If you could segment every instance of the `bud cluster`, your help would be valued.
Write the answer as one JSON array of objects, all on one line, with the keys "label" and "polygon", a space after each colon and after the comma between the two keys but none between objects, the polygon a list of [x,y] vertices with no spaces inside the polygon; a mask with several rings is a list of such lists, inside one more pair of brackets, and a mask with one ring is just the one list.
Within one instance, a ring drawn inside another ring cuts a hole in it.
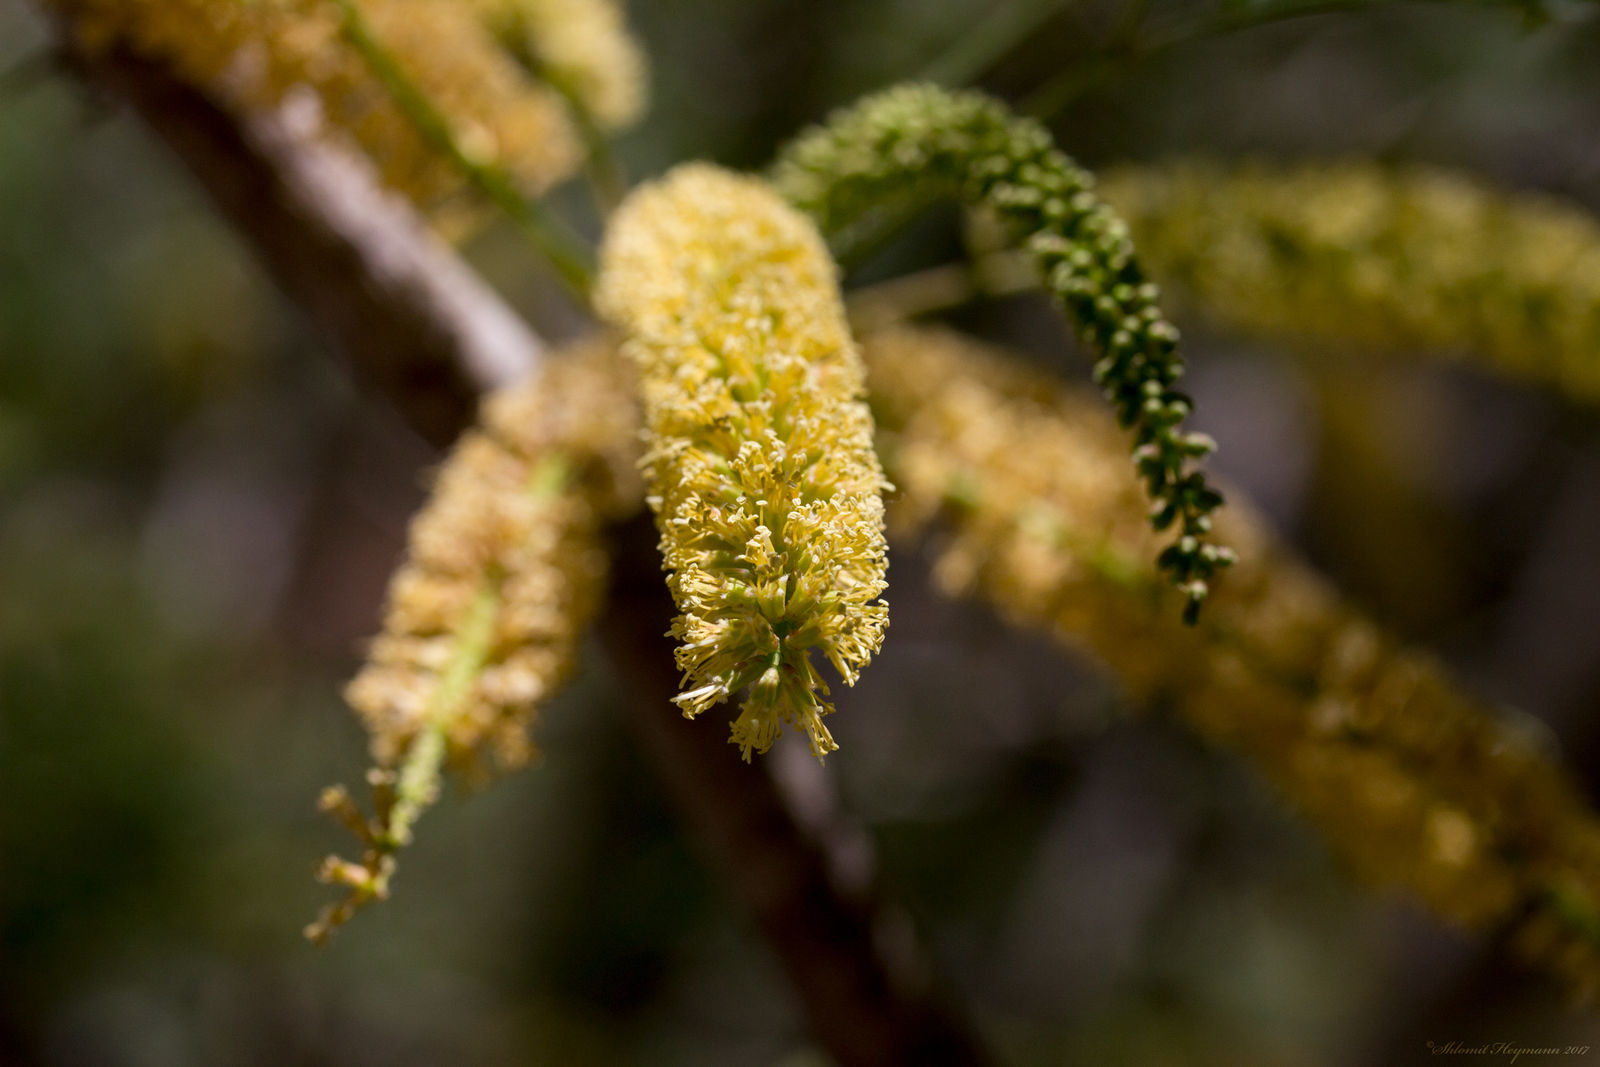
[{"label": "bud cluster", "polygon": [[1231,551],[1207,543],[1212,513],[1223,499],[1191,465],[1216,447],[1208,436],[1181,431],[1192,402],[1174,387],[1184,367],[1177,353],[1178,332],[1160,313],[1157,290],[1135,261],[1126,226],[1093,194],[1093,178],[1056,149],[1045,127],[1011,114],[1001,103],[977,92],[950,92],[931,85],[907,85],[884,91],[832,116],[824,125],[803,134],[782,153],[774,170],[774,183],[831,235],[889,206],[950,196],[992,210],[1033,255],[1049,290],[1078,326],[1082,338],[1098,356],[1093,374],[1124,426],[1135,431],[1133,457],[1154,506],[1149,517],[1157,531],[1175,527],[1179,538],[1160,553],[1159,564],[1186,597],[1184,616],[1193,622],[1215,572],[1233,561]]}]

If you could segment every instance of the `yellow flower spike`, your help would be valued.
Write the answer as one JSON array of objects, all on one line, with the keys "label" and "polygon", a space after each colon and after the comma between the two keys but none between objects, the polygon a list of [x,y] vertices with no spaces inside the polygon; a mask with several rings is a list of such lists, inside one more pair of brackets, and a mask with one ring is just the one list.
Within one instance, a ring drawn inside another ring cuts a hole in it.
[{"label": "yellow flower spike", "polygon": [[672,630],[687,689],[675,700],[688,718],[747,690],[731,734],[745,757],[768,750],[786,723],[803,730],[818,758],[838,747],[821,719],[833,710],[810,653],[817,649],[851,685],[882,642],[887,617],[882,493],[887,486],[872,446],[873,425],[863,398],[864,371],[846,325],[834,266],[813,226],[758,180],[693,163],[634,193],[616,213],[602,249],[596,306],[628,335],[624,350],[639,367],[647,433],[646,481],[678,614]]},{"label": "yellow flower spike", "polygon": [[1468,355],[1492,373],[1558,387],[1579,400],[1600,401],[1600,227],[1584,208],[1544,195],[1506,192],[1446,171],[1349,163],[1281,167],[1185,161],[1112,170],[1103,177],[1102,194],[1126,218],[1153,272],[1202,313],[1228,328],[1258,335],[1391,349]]},{"label": "yellow flower spike", "polygon": [[[83,34],[93,45],[122,45],[163,64],[228,107],[248,113],[278,106],[292,93],[315,102],[327,132],[353,142],[376,167],[382,180],[427,210],[443,209],[467,188],[468,181],[451,160],[444,158],[379,82],[367,62],[343,35],[341,10],[328,0],[54,0],[71,6]],[[407,76],[447,120],[456,139],[479,162],[501,168],[531,192],[541,192],[578,170],[583,148],[558,92],[530,77],[502,47],[471,5],[435,0],[361,0],[357,6]]]},{"label": "yellow flower spike", "polygon": [[331,856],[318,877],[351,890],[305,931],[312,940],[321,941],[366,903],[387,897],[396,851],[410,842],[416,820],[437,798],[447,764],[478,780],[493,766],[506,770],[522,767],[534,756],[528,733],[540,705],[558,688],[572,668],[579,636],[599,605],[607,569],[600,531],[602,521],[627,514],[641,494],[634,472],[636,416],[630,375],[611,342],[597,340],[557,355],[533,382],[489,398],[478,429],[465,435],[439,473],[433,495],[411,526],[408,559],[392,580],[384,631],[373,643],[368,662],[345,692],[367,729],[378,768],[370,774],[376,815],[368,820],[341,786],[325,789],[320,806],[353,832],[364,849],[358,863]]},{"label": "yellow flower spike", "polygon": [[1139,702],[1168,708],[1196,734],[1249,759],[1366,882],[1405,886],[1443,917],[1473,930],[1505,932],[1525,957],[1560,975],[1581,998],[1600,997],[1600,823],[1571,779],[1514,718],[1485,707],[1457,688],[1434,660],[1398,645],[1344,603],[1324,582],[1277,547],[1263,522],[1240,503],[1218,515],[1218,531],[1241,549],[1237,572],[1216,593],[1198,627],[1184,628],[1170,611],[1169,593],[1147,561],[1153,537],[1143,520],[1141,493],[1124,478],[1121,434],[1093,398],[1059,387],[973,339],[944,330],[902,328],[867,336],[863,343],[886,463],[902,490],[894,517],[907,531],[934,530],[935,581],[948,592],[980,595],[1013,620],[1087,647],[1112,669]]}]

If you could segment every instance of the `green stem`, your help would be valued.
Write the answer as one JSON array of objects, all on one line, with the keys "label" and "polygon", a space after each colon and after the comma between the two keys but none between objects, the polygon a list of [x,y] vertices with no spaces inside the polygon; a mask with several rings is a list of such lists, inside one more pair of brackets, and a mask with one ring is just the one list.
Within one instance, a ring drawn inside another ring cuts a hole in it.
[{"label": "green stem", "polygon": [[[469,696],[492,651],[496,624],[502,604],[500,592],[504,576],[493,564],[481,582],[456,633],[456,644],[429,702],[423,727],[409,745],[397,771],[394,802],[379,842],[380,850],[390,853],[409,842],[413,824],[437,798],[442,768],[448,752],[447,732],[460,706]],[[559,495],[568,483],[571,468],[565,456],[557,452],[534,463],[523,489],[530,498],[541,502]]]},{"label": "green stem", "polygon": [[[1379,6],[1382,0],[1307,0],[1301,2],[1223,11],[1144,43],[1137,40],[1137,22],[1124,33],[1115,34],[1106,48],[1061,72],[1022,99],[1017,110],[1041,121],[1048,121],[1085,93],[1126,70],[1182,46],[1244,30],[1304,18],[1362,11]],[[1451,2],[1455,0],[1423,0],[1436,3]]]},{"label": "green stem", "polygon": [[533,467],[525,484],[525,491],[530,498],[536,501],[545,501],[553,499],[565,489],[571,475],[571,466],[566,456],[558,452],[541,458]]},{"label": "green stem", "polygon": [[1153,51],[1130,46],[1126,52],[1120,55],[1105,54],[1091,57],[1070,67],[1024,97],[1018,104],[1018,110],[1040,121],[1048,121],[1085,93],[1108,80],[1126,66],[1154,55]]},{"label": "green stem", "polygon": [[589,111],[578,102],[577,98],[554,82],[548,83],[566,98],[584,144],[587,174],[602,219],[609,217],[627,194],[629,185],[626,174],[608,136]]},{"label": "green stem", "polygon": [[485,576],[456,635],[456,646],[430,701],[423,728],[411,742],[398,770],[394,803],[379,843],[389,853],[409,842],[414,822],[437,798],[442,767],[448,751],[446,732],[461,703],[468,697],[491,652],[500,599],[497,576]]},{"label": "green stem", "polygon": [[929,81],[952,87],[967,85],[995,66],[1022,42],[1034,34],[1065,5],[1066,0],[1015,0],[1011,4],[1000,7],[961,36],[953,45],[924,68],[914,80]]},{"label": "green stem", "polygon": [[1001,251],[988,253],[969,261],[950,263],[913,272],[851,290],[846,295],[847,308],[853,325],[862,333],[925,315],[958,308],[980,298],[999,298],[1042,289],[1042,285],[1034,265],[1024,252]]},{"label": "green stem", "polygon": [[503,167],[477,159],[462,147],[448,120],[413,81],[374,30],[356,0],[329,0],[341,14],[343,34],[388,92],[398,107],[428,143],[448,157],[482,194],[511,218],[534,246],[548,259],[560,278],[578,300],[586,304],[591,283],[590,254],[581,239],[536,201],[523,195],[512,176]]}]

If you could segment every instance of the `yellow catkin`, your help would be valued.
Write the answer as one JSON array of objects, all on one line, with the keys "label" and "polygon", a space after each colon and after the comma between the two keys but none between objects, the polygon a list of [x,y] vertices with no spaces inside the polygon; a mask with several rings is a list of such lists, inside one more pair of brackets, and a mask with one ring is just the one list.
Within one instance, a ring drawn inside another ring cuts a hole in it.
[{"label": "yellow catkin", "polygon": [[562,354],[532,384],[493,395],[485,403],[481,427],[463,437],[437,476],[429,503],[412,523],[406,561],[392,581],[383,633],[372,645],[368,663],[346,692],[368,729],[379,763],[392,764],[427,719],[423,712],[437,688],[441,668],[454,649],[461,619],[486,584],[498,598],[496,625],[482,670],[448,714],[451,755],[474,760],[490,749],[501,767],[516,768],[527,761],[527,716],[564,674],[583,621],[592,614],[606,571],[598,533],[600,520],[628,506],[619,472],[630,459],[634,419],[624,377],[610,346],[593,341]]},{"label": "yellow catkin", "polygon": [[[462,173],[420,133],[342,34],[342,14],[332,0],[53,0],[72,12],[76,29],[91,46],[121,45],[171,66],[180,77],[209,92],[227,106],[247,111],[276,106],[292,93],[309,93],[319,106],[325,127],[351,142],[372,161],[383,181],[426,209],[440,208],[466,188]],[[504,49],[470,4],[436,0],[360,0],[358,8],[405,74],[447,120],[457,141],[475,160],[500,167],[535,194],[576,171],[582,157],[581,143],[558,91],[537,81]]]},{"label": "yellow catkin", "polygon": [[373,641],[367,662],[345,693],[368,731],[375,760],[376,818],[366,821],[342,788],[327,792],[322,805],[352,827],[367,848],[360,864],[330,858],[321,877],[350,887],[350,897],[327,911],[307,932],[319,941],[364,903],[385,896],[395,850],[407,843],[415,818],[435,799],[444,765],[481,779],[491,766],[512,770],[532,756],[529,732],[536,711],[570,673],[580,635],[600,603],[607,569],[600,524],[630,511],[643,493],[635,472],[637,413],[631,401],[631,375],[610,341],[592,341],[558,354],[533,382],[488,399],[479,428],[465,434],[441,469],[428,503],[411,525],[406,560],[391,582],[383,632]]},{"label": "yellow catkin", "polygon": [[1516,725],[1457,690],[1432,658],[1401,648],[1276,545],[1262,522],[1237,502],[1218,518],[1219,531],[1239,549],[1239,564],[1194,630],[1180,626],[1148,561],[1151,540],[1139,491],[1124,478],[1125,450],[1116,427],[1092,397],[1058,387],[971,340],[946,331],[901,328],[868,337],[863,344],[885,463],[903,493],[891,523],[907,532],[936,529],[936,581],[949,592],[980,594],[1008,617],[1088,648],[1113,669],[1139,701],[1167,706],[1200,735],[1249,757],[1366,881],[1407,886],[1444,917],[1475,930],[1509,933],[1534,959],[1558,971],[1585,997],[1600,992],[1600,826],[1567,776]]},{"label": "yellow catkin", "polygon": [[604,129],[620,129],[634,122],[644,112],[647,96],[647,62],[643,51],[628,29],[622,8],[615,0],[470,0],[479,7],[488,25],[519,54],[527,57],[542,77],[562,90]]},{"label": "yellow catkin", "polygon": [[1101,193],[1125,217],[1154,276],[1223,326],[1268,336],[1393,348],[1417,348],[1471,355],[1493,372],[1562,388],[1583,400],[1600,400],[1600,223],[1580,207],[1543,195],[1507,193],[1443,171],[1352,163],[1284,168],[1253,164],[1231,167],[1194,161],[1110,171],[1102,176]]},{"label": "yellow catkin", "polygon": [[804,731],[818,757],[837,747],[821,718],[833,708],[818,695],[828,689],[809,653],[817,649],[850,685],[881,644],[888,608],[876,600],[886,586],[881,470],[874,451],[861,362],[847,329],[834,266],[813,226],[759,181],[695,163],[637,191],[617,210],[602,250],[596,305],[628,336],[626,351],[639,367],[647,431],[646,482],[679,615],[672,630],[688,688],[676,701],[690,718],[747,688],[731,737],[746,757],[768,749],[787,721]]}]

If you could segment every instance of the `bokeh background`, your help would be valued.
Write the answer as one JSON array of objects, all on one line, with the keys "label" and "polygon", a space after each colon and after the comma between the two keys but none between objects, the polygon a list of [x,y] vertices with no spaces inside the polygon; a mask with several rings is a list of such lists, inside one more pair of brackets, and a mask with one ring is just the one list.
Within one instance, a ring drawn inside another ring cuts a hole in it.
[{"label": "bokeh background", "polygon": [[[0,4],[0,225],[0,1063],[67,1065],[820,1064],[782,975],[745,915],[678,828],[630,734],[602,653],[542,720],[543,766],[469,797],[454,792],[421,825],[390,900],[316,951],[298,932],[328,895],[309,875],[342,834],[313,810],[320,786],[360,775],[364,738],[337,695],[356,665],[433,456],[382,403],[362,394],[175,164],[134,120],[49,67],[41,19],[23,0]],[[831,722],[843,749],[828,762],[848,807],[874,835],[886,881],[989,1038],[1010,1062],[1357,1066],[1428,1062],[1427,1041],[1600,1044],[1600,1024],[1565,1010],[1555,992],[1397,896],[1361,891],[1244,765],[1125,700],[1096,665],[924,591],[924,562],[902,550],[892,563],[894,623],[885,651]],[[1477,694],[1530,715],[1594,793],[1600,762],[1600,418],[1561,397],[1387,354],[1269,349],[1187,324],[1198,425],[1221,441],[1216,467],[1251,493],[1281,530],[1376,618],[1448,659]],[[1110,52],[1121,9],[1089,0],[1061,8],[976,78],[1013,100],[1069,70],[1090,71],[1053,125],[1061,143],[1089,166],[1191,153],[1286,160],[1362,157],[1435,163],[1600,207],[1600,29],[1586,2],[1551,6],[1542,25],[1498,4],[1363,4],[1135,55]],[[980,0],[685,0],[632,7],[654,63],[652,116],[620,146],[637,176],[694,156],[758,167],[786,135],[863,91],[960,59],[993,6]],[[466,250],[553,337],[577,328],[514,237],[490,228]],[[1025,296],[966,309],[961,324],[1040,352],[1060,348],[1064,331],[1042,300]],[[957,219],[936,213],[858,273],[867,280],[957,254]],[[1181,29],[1209,9],[1152,0],[1150,19]]]}]

